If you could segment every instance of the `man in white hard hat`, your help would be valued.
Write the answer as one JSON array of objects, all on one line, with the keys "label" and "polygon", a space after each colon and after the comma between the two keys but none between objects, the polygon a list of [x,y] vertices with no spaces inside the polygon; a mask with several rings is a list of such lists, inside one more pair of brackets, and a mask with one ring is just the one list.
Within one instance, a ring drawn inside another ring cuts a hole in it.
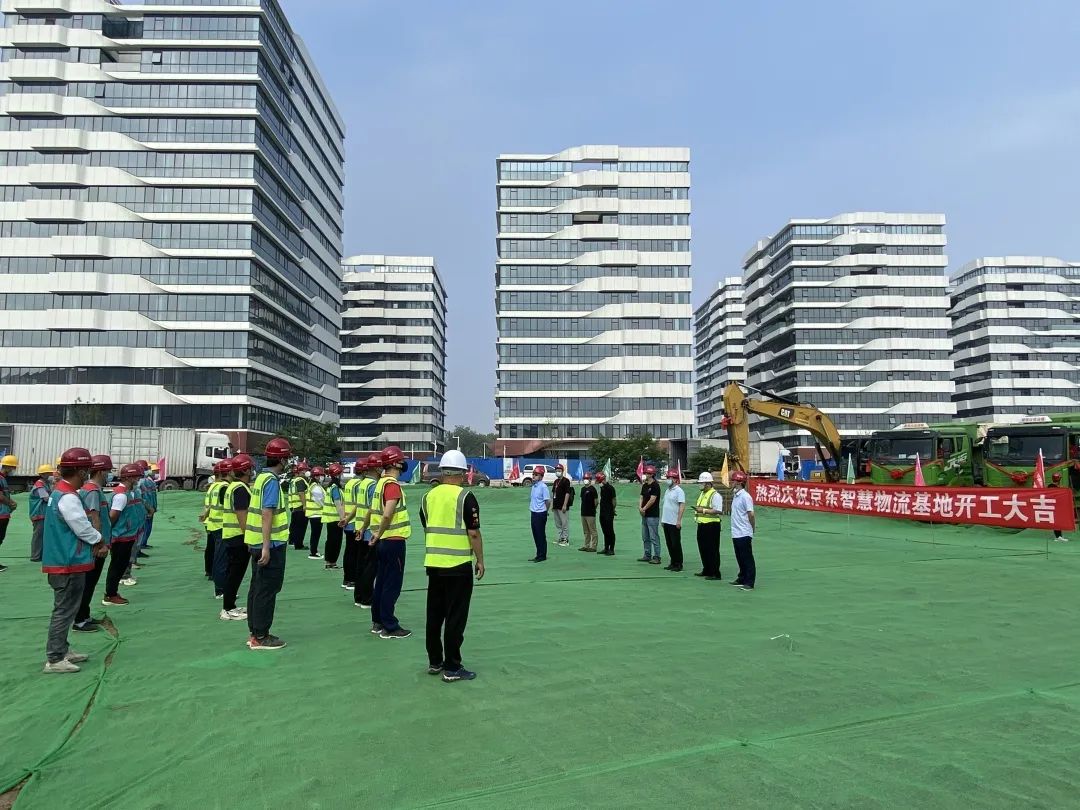
[{"label": "man in white hard hat", "polygon": [[420,512],[420,520],[425,532],[425,565],[428,577],[426,628],[426,645],[429,661],[428,674],[440,676],[447,683],[474,679],[476,675],[462,666],[461,648],[472,596],[474,571],[477,580],[483,579],[485,571],[478,503],[474,495],[463,487],[468,464],[464,454],[457,450],[448,450],[439,461],[442,483],[424,495]]},{"label": "man in white hard hat", "polygon": [[714,489],[712,473],[706,471],[699,474],[698,481],[702,488],[695,503],[694,510],[697,527],[697,542],[703,569],[695,575],[710,580],[720,580],[720,554],[721,516],[723,512],[723,497]]}]

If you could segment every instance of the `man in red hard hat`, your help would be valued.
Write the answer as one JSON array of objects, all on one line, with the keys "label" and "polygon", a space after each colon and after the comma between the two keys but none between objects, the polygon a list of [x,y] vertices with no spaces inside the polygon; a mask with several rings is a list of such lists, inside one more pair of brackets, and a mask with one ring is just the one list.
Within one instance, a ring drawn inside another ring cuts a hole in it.
[{"label": "man in red hard hat", "polygon": [[290,523],[290,545],[296,550],[305,550],[305,536],[308,526],[308,519],[306,513],[306,502],[309,486],[310,468],[306,462],[302,461],[295,465],[288,489],[289,497]]},{"label": "man in red hard hat", "polygon": [[661,564],[659,531],[660,515],[660,502],[661,494],[659,484],[655,481],[656,470],[654,466],[649,465],[644,468],[644,479],[641,489],[639,507],[642,528],[643,556],[639,561],[656,565]]},{"label": "man in red hard hat", "polygon": [[566,474],[564,466],[560,463],[555,466],[556,480],[552,488],[552,495],[553,505],[552,512],[558,533],[557,545],[564,547],[569,546],[569,521],[568,512],[573,500],[573,487]]},{"label": "man in red hard hat", "polygon": [[581,493],[581,503],[580,512],[584,538],[583,545],[578,551],[591,552],[596,552],[598,539],[596,517],[597,512],[598,492],[593,483],[591,472],[585,472]]},{"label": "man in red hard hat", "polygon": [[93,462],[90,452],[82,448],[71,448],[61,455],[58,472],[61,477],[50,496],[44,523],[42,567],[54,592],[54,603],[46,647],[45,673],[71,673],[79,671],[78,664],[87,660],[88,656],[71,651],[67,638],[82,600],[87,572],[94,570],[94,559],[108,553],[107,547],[102,541],[102,534],[91,524],[78,492],[88,478]]},{"label": "man in red hard hat", "polygon": [[599,554],[606,556],[614,556],[615,552],[616,535],[614,528],[614,520],[616,516],[617,493],[614,487],[607,479],[603,471],[597,473],[595,479],[599,489],[599,522],[604,541],[604,548]]},{"label": "man in red hard hat", "polygon": [[[111,538],[111,522],[109,518],[109,500],[104,491],[109,474],[113,469],[113,463],[109,455],[92,455],[90,476],[79,492],[87,516],[94,528],[101,533],[103,546],[109,550]],[[93,595],[104,568],[106,553],[94,558],[95,565],[94,569],[86,572],[82,599],[74,621],[73,630],[80,632],[95,632],[101,630],[99,622],[92,618],[90,607]]]},{"label": "man in red hard hat", "polygon": [[250,635],[247,646],[253,650],[279,650],[287,646],[284,641],[270,633],[275,611],[277,595],[283,585],[289,522],[286,496],[282,493],[279,479],[292,452],[289,442],[283,438],[274,438],[268,442],[264,451],[267,465],[252,482],[249,507],[246,516],[245,544],[255,563],[249,588],[247,613]]},{"label": "man in red hard hat", "polygon": [[356,512],[354,520],[358,543],[354,597],[354,604],[363,609],[371,609],[374,598],[374,585],[377,569],[377,555],[372,538],[372,513],[371,508],[377,483],[382,476],[382,465],[381,452],[368,455],[362,479],[356,490]]},{"label": "man in red hard hat", "polygon": [[372,608],[372,632],[384,639],[402,639],[410,636],[412,632],[402,627],[395,614],[394,608],[402,590],[406,551],[406,542],[411,535],[411,525],[403,490],[398,481],[406,466],[405,457],[399,447],[392,445],[383,450],[381,457],[383,476],[375,485],[372,504],[372,538],[375,544],[378,562]]}]

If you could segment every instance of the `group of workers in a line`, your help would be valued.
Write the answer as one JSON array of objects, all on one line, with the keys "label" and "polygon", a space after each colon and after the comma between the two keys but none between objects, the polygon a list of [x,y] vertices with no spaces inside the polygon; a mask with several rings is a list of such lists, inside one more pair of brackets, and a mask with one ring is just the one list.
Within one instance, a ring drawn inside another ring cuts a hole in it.
[{"label": "group of workers in a line", "polygon": [[[413,532],[405,495],[399,480],[407,465],[403,452],[394,445],[355,463],[352,478],[341,484],[345,468],[340,463],[311,467],[300,461],[284,476],[284,460],[292,453],[284,439],[273,439],[266,447],[268,462],[279,460],[252,481],[254,464],[242,453],[215,466],[215,480],[206,492],[202,516],[207,535],[203,573],[214,583],[215,597],[224,600],[218,617],[225,621],[248,621],[250,634],[247,646],[256,650],[278,650],[286,643],[270,633],[274,602],[283,577],[286,547],[308,552],[308,559],[323,560],[325,570],[342,570],[342,588],[352,593],[355,606],[371,611],[371,633],[383,639],[403,639],[412,636],[395,615],[396,603],[402,591],[407,543]],[[427,627],[428,672],[450,682],[473,679],[476,675],[462,665],[461,649],[470,606],[474,573],[478,580],[485,574],[477,499],[462,488],[468,465],[460,451],[448,451],[441,460],[443,484],[425,494],[418,517],[425,530],[425,565],[428,574]],[[237,595],[249,566],[253,572],[246,608],[236,606]],[[253,549],[269,526],[269,543],[259,554],[270,556],[266,562],[256,559]],[[252,528],[252,512],[261,508],[261,524]],[[324,528],[326,533],[325,558],[318,550]]]},{"label": "group of workers in a line", "polygon": [[[662,527],[669,555],[668,571],[683,571],[682,525],[687,503],[677,470],[667,472],[668,488],[662,494],[654,466],[646,466],[637,507],[641,520],[643,554],[639,562],[661,565],[660,531]],[[534,467],[530,504],[531,527],[536,553],[530,562],[546,562],[548,547],[546,532],[548,514],[553,514],[558,532],[556,545],[569,547],[569,511],[575,500],[575,488],[560,463],[555,468],[556,480],[550,489],[544,481],[545,467]],[[603,472],[585,474],[581,490],[581,518],[584,542],[579,551],[614,556],[616,539],[614,527],[618,494]],[[698,478],[701,490],[692,508],[697,526],[697,543],[703,569],[695,575],[710,580],[720,580],[720,544],[721,522],[724,511],[723,496],[715,489],[712,473],[702,472]],[[756,582],[756,568],[752,547],[755,525],[754,504],[746,488],[748,476],[740,470],[731,475],[733,493],[730,514],[731,537],[739,572],[732,584],[744,590],[753,590]],[[598,551],[597,514],[604,539],[603,549]]]},{"label": "group of workers in a line", "polygon": [[[115,467],[109,454],[93,455],[85,448],[71,448],[62,454],[55,465],[41,464],[29,495],[29,515],[32,526],[30,560],[40,562],[55,595],[47,640],[45,673],[74,673],[88,657],[69,648],[68,631],[95,632],[101,630],[100,622],[92,617],[90,607],[100,578],[105,573],[105,592],[101,603],[107,607],[127,605],[129,601],[118,593],[120,585],[136,585],[131,570],[139,568],[138,557],[149,556],[146,552],[157,506],[156,466],[143,460],[123,465],[110,495],[105,491]],[[3,524],[8,523],[15,507],[6,478],[18,464],[17,458],[9,455],[0,459],[0,509],[4,510]]]}]

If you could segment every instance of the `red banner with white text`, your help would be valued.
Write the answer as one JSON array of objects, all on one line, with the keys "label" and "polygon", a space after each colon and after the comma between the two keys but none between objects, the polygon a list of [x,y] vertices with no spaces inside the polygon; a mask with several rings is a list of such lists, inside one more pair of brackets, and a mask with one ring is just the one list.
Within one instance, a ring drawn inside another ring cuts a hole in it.
[{"label": "red banner with white text", "polygon": [[1071,531],[1076,525],[1072,490],[1065,488],[1029,489],[969,487],[965,488],[882,486],[851,484],[833,484],[765,479],[751,479],[749,490],[756,505],[846,514],[957,524],[976,524],[1016,528]]}]

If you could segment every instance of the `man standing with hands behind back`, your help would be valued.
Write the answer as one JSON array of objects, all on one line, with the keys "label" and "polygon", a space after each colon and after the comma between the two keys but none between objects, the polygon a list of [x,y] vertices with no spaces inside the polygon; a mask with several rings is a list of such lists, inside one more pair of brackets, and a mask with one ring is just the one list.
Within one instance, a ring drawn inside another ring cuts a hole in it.
[{"label": "man standing with hands behind back", "polygon": [[730,524],[733,546],[739,569],[738,577],[732,584],[746,591],[754,590],[756,579],[756,566],[752,549],[752,542],[756,524],[753,500],[746,490],[747,480],[746,472],[736,471],[731,476],[734,491],[732,501]]},{"label": "man standing with hands behind back", "polygon": [[593,484],[591,473],[585,472],[581,494],[581,519],[584,536],[584,544],[578,551],[591,552],[596,552],[598,540],[596,516],[597,512],[598,493]]},{"label": "man standing with hands behind back", "polygon": [[552,495],[543,480],[545,468],[538,464],[533,470],[533,483],[530,495],[530,507],[531,529],[537,554],[528,561],[533,562],[541,562],[547,559],[546,525],[548,513],[552,506]]}]

